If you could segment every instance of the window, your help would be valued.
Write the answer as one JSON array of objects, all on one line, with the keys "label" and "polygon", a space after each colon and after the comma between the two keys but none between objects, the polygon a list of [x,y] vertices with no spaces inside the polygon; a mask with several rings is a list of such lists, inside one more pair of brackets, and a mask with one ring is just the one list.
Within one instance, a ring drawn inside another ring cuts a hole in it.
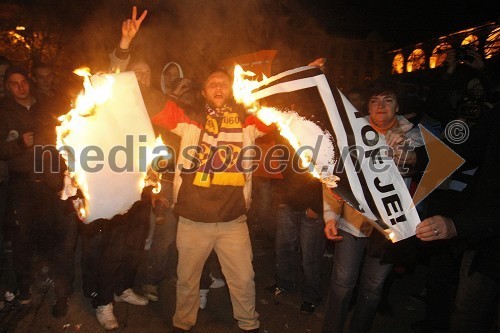
[{"label": "window", "polygon": [[400,53],[398,53],[394,58],[392,64],[392,74],[402,74],[404,70],[404,56]]},{"label": "window", "polygon": [[461,46],[470,46],[477,50],[479,46],[479,40],[477,36],[473,35],[469,35],[461,42]]},{"label": "window", "polygon": [[495,28],[497,29],[493,30],[487,38],[485,44],[484,49],[484,53],[485,59],[489,59],[496,55],[500,54],[500,28]]},{"label": "window", "polygon": [[411,72],[425,69],[425,54],[423,50],[421,49],[415,49],[410,55],[408,58],[407,64],[406,68],[407,72]]},{"label": "window", "polygon": [[430,58],[429,59],[429,67],[431,68],[441,67],[446,59],[447,55],[446,51],[453,48],[452,47],[451,45],[445,42],[443,42],[441,43],[435,47]]}]

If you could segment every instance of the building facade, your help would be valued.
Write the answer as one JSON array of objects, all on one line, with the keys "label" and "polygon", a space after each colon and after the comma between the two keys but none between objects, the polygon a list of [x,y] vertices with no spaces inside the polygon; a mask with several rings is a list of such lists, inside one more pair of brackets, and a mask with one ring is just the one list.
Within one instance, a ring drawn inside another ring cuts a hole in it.
[{"label": "building facade", "polygon": [[419,43],[392,50],[388,52],[391,67],[390,74],[401,74],[437,68],[446,63],[446,51],[450,49],[456,49],[458,58],[462,55],[464,48],[473,48],[483,55],[484,59],[489,62],[498,61],[500,53],[500,25],[498,21],[496,22],[487,22],[481,25],[455,32]]}]

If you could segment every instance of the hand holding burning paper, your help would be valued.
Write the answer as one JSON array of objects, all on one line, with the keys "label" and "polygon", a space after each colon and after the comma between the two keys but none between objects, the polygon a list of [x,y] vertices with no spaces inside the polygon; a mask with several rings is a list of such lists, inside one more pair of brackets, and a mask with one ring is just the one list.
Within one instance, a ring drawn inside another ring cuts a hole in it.
[{"label": "hand holding burning paper", "polygon": [[[345,201],[369,219],[374,227],[394,242],[413,236],[417,225],[420,221],[411,197],[397,168],[391,158],[384,158],[382,152],[387,146],[383,137],[376,134],[366,119],[347,100],[336,88],[331,89],[325,76],[319,69],[312,67],[300,67],[260,81],[244,79],[254,73],[245,72],[240,68],[235,68],[235,76],[233,90],[235,98],[238,102],[250,107],[264,123],[277,123],[281,133],[300,155],[303,165],[308,166],[311,173],[330,188],[338,186],[335,190]],[[301,94],[309,101],[303,105],[292,105],[284,108],[260,107],[259,103],[274,106],[277,95],[282,100],[294,101],[296,96]],[[311,150],[303,149],[306,145],[315,148]],[[321,118],[317,123],[311,118]]]},{"label": "hand holding burning paper", "polygon": [[[245,72],[239,65],[235,69],[235,75],[233,89],[233,93],[237,102],[253,108],[250,110],[255,112],[258,118],[268,125],[273,123],[277,125],[281,135],[288,140],[291,145],[296,151],[300,157],[302,166],[308,168],[311,174],[332,188],[336,186],[336,182],[339,178],[332,173],[336,163],[335,148],[334,141],[330,133],[320,128],[318,124],[311,120],[299,115],[295,110],[288,110],[285,111],[270,107],[259,107],[254,96],[251,92],[258,87],[261,83],[257,81],[244,80],[244,76],[253,76],[253,72]],[[266,82],[268,78],[264,78],[262,82]]]}]

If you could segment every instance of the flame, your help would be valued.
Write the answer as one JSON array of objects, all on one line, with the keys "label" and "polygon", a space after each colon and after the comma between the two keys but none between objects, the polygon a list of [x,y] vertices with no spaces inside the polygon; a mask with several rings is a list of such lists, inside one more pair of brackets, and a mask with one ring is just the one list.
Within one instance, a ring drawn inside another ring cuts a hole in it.
[{"label": "flame", "polygon": [[[89,182],[96,178],[92,176],[83,168],[80,159],[80,150],[85,149],[87,142],[92,142],[94,131],[102,131],[102,122],[94,123],[91,117],[95,115],[96,111],[103,112],[113,106],[105,106],[97,108],[108,101],[113,105],[113,100],[109,101],[112,96],[113,88],[116,93],[123,88],[112,87],[115,83],[115,76],[104,74],[92,78],[89,68],[79,68],[73,72],[83,78],[83,91],[76,99],[74,108],[59,118],[61,124],[56,128],[57,134],[57,147],[65,159],[67,164],[70,162],[75,165],[69,165],[62,198],[74,197],[79,189],[81,193],[80,198],[72,201],[75,209],[82,221],[91,215],[88,208],[92,209],[90,193],[94,193],[95,188],[89,188]],[[134,179],[134,194],[136,189],[140,191],[146,186],[154,186],[153,193],[159,193],[161,189],[160,181],[162,176],[152,171],[151,164],[157,154],[154,148],[164,145],[160,135],[155,142],[151,140],[142,141],[139,138],[139,159],[134,159],[134,168],[133,173],[138,177]],[[104,156],[109,152],[105,149],[114,142],[103,142]],[[65,150],[65,146],[72,148]],[[77,156],[68,156],[73,153]],[[98,201],[101,198],[93,198]]]},{"label": "flame", "polygon": [[235,99],[238,103],[243,104],[246,106],[253,106],[256,102],[254,97],[252,95],[252,91],[256,89],[260,86],[259,82],[255,80],[248,80],[243,77],[256,77],[255,73],[248,71],[244,71],[241,66],[237,65],[234,71],[233,94]]},{"label": "flame", "polygon": [[[57,147],[68,165],[68,161],[74,161],[76,166],[78,165],[77,156],[68,156],[69,152],[63,148],[68,144],[65,140],[72,130],[76,129],[84,122],[84,118],[93,114],[95,106],[102,104],[111,97],[111,91],[114,79],[108,75],[102,85],[94,87],[90,81],[91,74],[89,68],[80,68],[73,71],[74,73],[85,78],[83,83],[84,89],[77,98],[75,103],[75,107],[66,114],[58,118],[61,124],[56,127],[57,137]],[[66,182],[65,192],[76,194],[76,190],[80,189],[83,199],[74,199],[73,204],[78,215],[83,222],[88,214],[88,209],[86,203],[91,199],[89,193],[85,174],[79,167],[75,167],[67,170],[66,177],[70,178],[70,182]],[[66,188],[71,186],[71,189]]]},{"label": "flame", "polygon": [[85,78],[83,83],[84,89],[84,94],[80,94],[77,98],[76,103],[75,112],[82,116],[85,116],[93,114],[95,105],[100,105],[106,102],[111,96],[112,87],[114,82],[114,78],[110,76],[105,76],[106,81],[99,86],[95,88],[90,81],[90,76],[91,76],[89,68],[79,68],[74,71],[74,73]]},{"label": "flame", "polygon": [[[241,66],[237,65],[234,72],[233,94],[236,102],[244,105],[262,121],[267,125],[276,124],[281,135],[286,138],[292,147],[297,151],[303,145],[291,129],[290,124],[293,119],[292,115],[274,108],[268,107],[261,107],[252,95],[252,91],[267,83],[268,79],[264,74],[262,81],[253,80],[249,80],[244,77],[255,78],[255,73],[248,71],[244,71]],[[340,179],[336,176],[332,175],[326,177],[322,177],[315,167],[310,152],[306,150],[302,150],[300,157],[301,163],[303,167],[307,167],[313,176],[326,183],[328,187],[336,187],[336,182]]]},{"label": "flame", "polygon": [[84,221],[86,219],[87,215],[87,208],[85,207],[85,203],[82,199],[78,198],[78,199],[73,200],[73,206],[75,209],[80,220]]},{"label": "flame", "polygon": [[[266,125],[270,125],[271,123],[275,123],[277,125],[281,135],[286,138],[292,147],[297,151],[302,145],[298,139],[294,134],[290,128],[289,123],[292,119],[292,118],[274,108],[264,107],[256,111],[258,118],[262,120]],[[311,157],[309,151],[302,151],[299,157],[300,157],[301,163],[303,167],[307,166],[312,175],[316,178],[321,179],[320,174],[314,169],[312,155]]]}]

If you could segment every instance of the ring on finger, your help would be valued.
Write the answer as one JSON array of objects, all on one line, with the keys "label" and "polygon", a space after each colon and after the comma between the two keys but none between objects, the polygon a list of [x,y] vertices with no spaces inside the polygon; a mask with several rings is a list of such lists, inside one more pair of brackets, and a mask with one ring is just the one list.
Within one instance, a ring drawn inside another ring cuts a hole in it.
[{"label": "ring on finger", "polygon": [[436,229],[438,228],[434,229],[434,235],[437,237],[439,234],[438,230]]}]

